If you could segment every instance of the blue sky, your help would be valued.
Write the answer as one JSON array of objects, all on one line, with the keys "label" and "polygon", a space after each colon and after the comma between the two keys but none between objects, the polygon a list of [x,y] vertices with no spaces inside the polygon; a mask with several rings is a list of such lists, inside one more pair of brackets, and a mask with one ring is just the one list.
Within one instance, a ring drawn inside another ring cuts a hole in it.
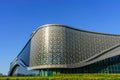
[{"label": "blue sky", "polygon": [[109,33],[116,34],[120,34],[120,0],[0,0],[0,72],[4,74],[7,74],[9,70],[9,65],[11,61],[15,58],[24,46],[30,37],[30,34],[38,27],[44,24],[53,24],[51,23],[63,24],[71,26],[77,28],[85,30],[93,31],[98,32]]}]

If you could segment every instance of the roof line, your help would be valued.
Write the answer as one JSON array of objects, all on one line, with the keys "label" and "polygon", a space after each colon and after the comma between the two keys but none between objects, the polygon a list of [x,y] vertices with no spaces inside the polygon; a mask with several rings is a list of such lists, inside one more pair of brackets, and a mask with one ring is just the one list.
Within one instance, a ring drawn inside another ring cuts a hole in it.
[{"label": "roof line", "polygon": [[52,26],[50,27],[55,26],[64,27],[72,29],[79,31],[90,33],[97,34],[105,35],[116,36],[120,36],[120,34],[112,34],[108,33],[96,32],[92,31],[84,30],[77,28],[65,25],[61,24],[47,24],[40,26],[34,31],[33,31],[32,35],[33,34],[31,37],[31,39],[33,35],[40,29],[45,27],[49,27]]}]

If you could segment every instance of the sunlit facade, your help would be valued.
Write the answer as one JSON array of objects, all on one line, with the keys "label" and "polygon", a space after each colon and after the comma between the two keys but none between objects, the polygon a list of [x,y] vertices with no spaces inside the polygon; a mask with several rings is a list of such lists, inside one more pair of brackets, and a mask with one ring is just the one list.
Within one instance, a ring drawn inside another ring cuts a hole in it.
[{"label": "sunlit facade", "polygon": [[10,75],[32,75],[47,76],[55,74],[60,74],[65,73],[63,74],[78,73],[120,73],[120,35],[116,35],[110,34],[99,33],[87,31],[82,30],[63,25],[55,24],[47,24],[49,25],[44,25],[40,27],[33,33],[32,34],[29,40],[25,46],[15,59],[13,61],[10,66],[9,76]]}]

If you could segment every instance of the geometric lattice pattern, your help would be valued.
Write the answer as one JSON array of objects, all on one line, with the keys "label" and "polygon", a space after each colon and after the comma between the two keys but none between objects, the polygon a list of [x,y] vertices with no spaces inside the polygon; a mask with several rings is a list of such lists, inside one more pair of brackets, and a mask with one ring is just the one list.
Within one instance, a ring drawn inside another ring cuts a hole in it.
[{"label": "geometric lattice pattern", "polygon": [[120,36],[116,35],[112,35],[106,34],[96,33],[87,31],[79,30],[68,27],[57,25],[53,25],[49,26],[43,27],[39,29],[38,29],[34,35],[31,40],[31,44],[30,59],[30,67],[35,66],[46,65],[50,65],[71,64],[80,63],[80,62],[85,60],[95,55],[96,54],[100,53],[100,52],[105,50],[119,43],[120,43]]}]

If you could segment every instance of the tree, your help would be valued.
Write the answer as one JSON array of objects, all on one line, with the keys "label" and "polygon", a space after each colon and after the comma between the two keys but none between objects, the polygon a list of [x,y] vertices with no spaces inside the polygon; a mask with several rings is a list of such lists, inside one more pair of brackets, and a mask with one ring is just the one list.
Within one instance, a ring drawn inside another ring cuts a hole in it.
[{"label": "tree", "polygon": [[1,72],[0,75],[1,76],[3,76]]}]

